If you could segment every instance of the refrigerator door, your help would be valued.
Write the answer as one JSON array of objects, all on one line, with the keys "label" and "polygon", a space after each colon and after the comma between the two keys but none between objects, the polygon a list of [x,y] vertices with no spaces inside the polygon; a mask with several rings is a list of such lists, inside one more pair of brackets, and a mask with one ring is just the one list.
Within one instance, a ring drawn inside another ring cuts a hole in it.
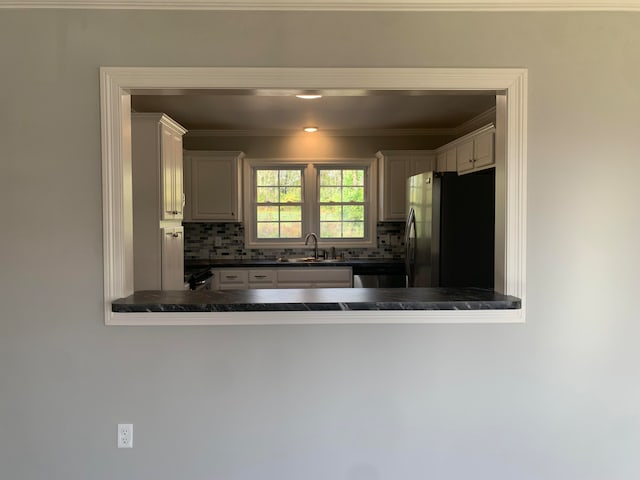
[{"label": "refrigerator door", "polygon": [[433,216],[433,196],[434,176],[432,171],[410,177],[408,181],[408,211],[413,213],[413,229],[408,229],[409,235],[413,237],[410,248],[413,250],[408,260],[413,266],[410,278],[409,286],[416,287],[426,287],[437,286],[437,281],[434,285],[434,264],[432,256]]},{"label": "refrigerator door", "polygon": [[415,212],[413,207],[409,207],[409,212],[405,228],[405,272],[407,279],[407,287],[413,287],[415,282],[415,243],[416,235]]}]

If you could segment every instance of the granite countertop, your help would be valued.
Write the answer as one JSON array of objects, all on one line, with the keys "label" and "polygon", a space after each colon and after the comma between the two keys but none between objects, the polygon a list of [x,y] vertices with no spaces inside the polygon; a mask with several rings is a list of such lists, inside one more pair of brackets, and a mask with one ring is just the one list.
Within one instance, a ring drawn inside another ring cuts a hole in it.
[{"label": "granite countertop", "polygon": [[112,311],[121,313],[134,312],[232,312],[255,311],[324,311],[373,310],[461,310],[518,309],[522,306],[519,298],[496,293],[490,290],[474,288],[399,288],[379,289],[361,288],[329,288],[325,289],[261,289],[218,291],[141,291],[112,303]]}]

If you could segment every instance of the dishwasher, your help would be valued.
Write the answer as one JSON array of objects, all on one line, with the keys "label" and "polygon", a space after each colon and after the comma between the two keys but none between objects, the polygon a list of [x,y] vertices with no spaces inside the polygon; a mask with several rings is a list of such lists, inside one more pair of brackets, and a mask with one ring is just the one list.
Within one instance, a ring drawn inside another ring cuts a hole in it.
[{"label": "dishwasher", "polygon": [[385,266],[377,266],[373,267],[369,266],[353,266],[353,288],[407,288],[407,277],[403,268],[399,268],[394,265]]}]

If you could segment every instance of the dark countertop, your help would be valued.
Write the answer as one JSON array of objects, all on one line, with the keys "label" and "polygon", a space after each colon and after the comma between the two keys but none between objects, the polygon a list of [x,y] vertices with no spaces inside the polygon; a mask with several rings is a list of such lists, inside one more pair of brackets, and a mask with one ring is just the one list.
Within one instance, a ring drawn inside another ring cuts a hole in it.
[{"label": "dark countertop", "polygon": [[185,273],[192,273],[209,268],[220,268],[261,267],[265,268],[274,267],[303,267],[316,268],[345,266],[353,268],[353,274],[400,274],[404,273],[404,261],[399,259],[361,258],[357,259],[334,260],[326,262],[286,262],[275,260],[255,260],[249,259],[239,260],[235,259],[225,260],[209,260],[205,259],[185,261]]},{"label": "dark countertop", "polygon": [[214,291],[141,291],[112,303],[112,311],[121,313],[132,312],[232,312],[255,311],[327,311],[364,310],[461,310],[518,309],[522,306],[519,298],[496,293],[490,290],[474,288],[394,288],[387,289],[350,288],[329,288],[325,289],[265,289]]}]

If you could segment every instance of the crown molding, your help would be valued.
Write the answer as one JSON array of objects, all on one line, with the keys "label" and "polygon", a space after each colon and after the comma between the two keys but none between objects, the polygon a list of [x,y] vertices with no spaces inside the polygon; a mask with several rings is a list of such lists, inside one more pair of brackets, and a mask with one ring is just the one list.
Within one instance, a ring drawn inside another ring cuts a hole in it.
[{"label": "crown molding", "polygon": [[178,10],[226,10],[297,11],[640,11],[640,0],[483,0],[402,0],[398,1],[382,0],[317,0],[313,1],[291,0],[0,0],[0,8],[25,9],[113,9]]}]

